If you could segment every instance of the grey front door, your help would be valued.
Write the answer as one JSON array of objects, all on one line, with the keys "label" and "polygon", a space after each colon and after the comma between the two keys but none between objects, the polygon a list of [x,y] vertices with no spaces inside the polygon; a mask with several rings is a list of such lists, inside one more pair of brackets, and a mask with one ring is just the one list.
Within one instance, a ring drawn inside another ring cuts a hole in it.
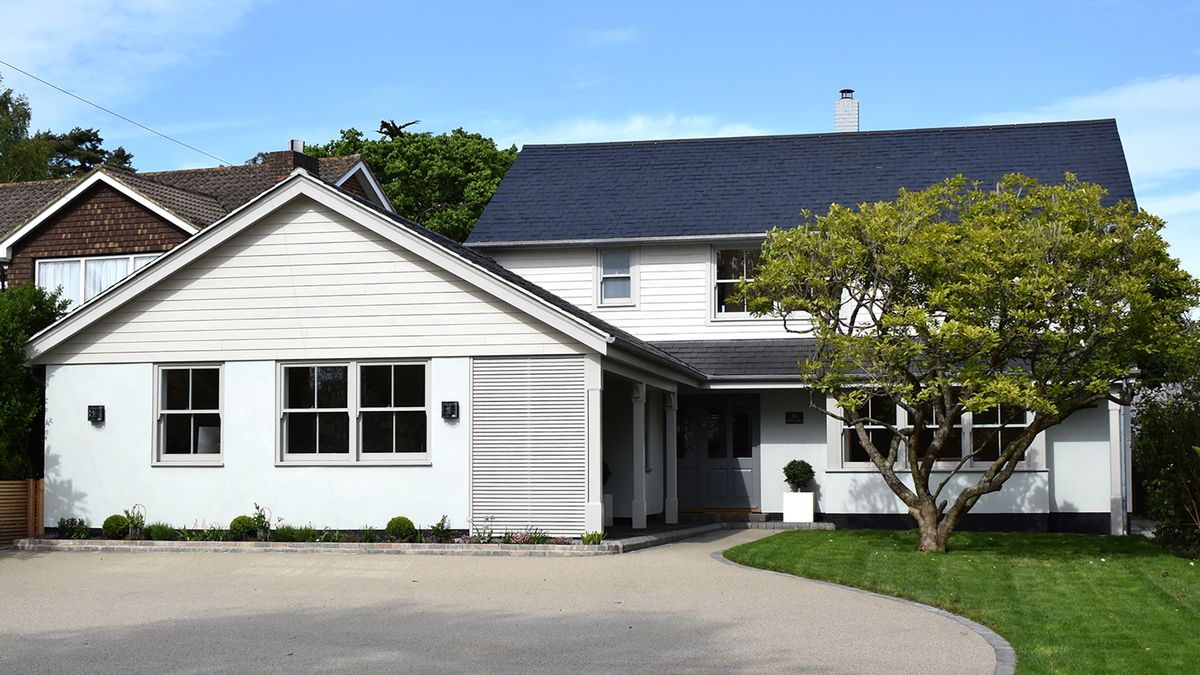
[{"label": "grey front door", "polygon": [[751,509],[759,506],[758,453],[758,409],[756,396],[700,395],[681,399],[678,422],[677,457],[680,508],[714,508]]}]

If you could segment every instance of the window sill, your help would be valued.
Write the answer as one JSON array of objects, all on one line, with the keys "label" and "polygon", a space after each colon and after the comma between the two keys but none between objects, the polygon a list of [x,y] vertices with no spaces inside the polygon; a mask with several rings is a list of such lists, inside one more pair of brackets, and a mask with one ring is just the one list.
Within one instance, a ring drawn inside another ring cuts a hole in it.
[{"label": "window sill", "polygon": [[[873,465],[856,465],[828,468],[824,472],[832,474],[873,473],[878,474],[878,469]],[[1014,473],[1045,473],[1050,470],[1045,467],[1019,467],[1015,468]],[[987,467],[968,467],[957,470],[961,474],[983,473]],[[935,466],[931,471],[931,475],[948,474],[954,469],[950,466],[946,467]],[[903,476],[910,475],[907,468],[897,465],[896,470],[897,474]]]},{"label": "window sill", "polygon": [[433,466],[430,458],[414,458],[403,460],[386,460],[355,461],[345,460],[341,461],[333,460],[302,460],[288,459],[275,461],[274,466],[279,467],[409,467],[413,466],[420,467]]},{"label": "window sill", "polygon": [[724,323],[729,322],[767,322],[777,320],[775,317],[767,316],[755,316],[749,313],[734,313],[732,314],[721,314],[710,316],[709,320],[712,322]]},{"label": "window sill", "polygon": [[629,301],[627,302],[607,302],[596,305],[596,309],[599,310],[614,308],[626,309],[631,308],[637,308],[637,303],[633,301]]},{"label": "window sill", "polygon": [[185,461],[152,461],[151,467],[178,467],[201,468],[220,468],[224,466],[223,458],[218,460],[201,461],[197,460]]}]

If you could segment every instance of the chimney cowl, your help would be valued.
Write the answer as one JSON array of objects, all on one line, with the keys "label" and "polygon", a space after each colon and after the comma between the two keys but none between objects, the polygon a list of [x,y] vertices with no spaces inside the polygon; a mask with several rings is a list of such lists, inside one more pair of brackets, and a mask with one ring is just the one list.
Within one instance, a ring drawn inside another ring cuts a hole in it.
[{"label": "chimney cowl", "polygon": [[848,88],[844,88],[839,91],[841,98],[846,99],[852,99],[855,90]]}]

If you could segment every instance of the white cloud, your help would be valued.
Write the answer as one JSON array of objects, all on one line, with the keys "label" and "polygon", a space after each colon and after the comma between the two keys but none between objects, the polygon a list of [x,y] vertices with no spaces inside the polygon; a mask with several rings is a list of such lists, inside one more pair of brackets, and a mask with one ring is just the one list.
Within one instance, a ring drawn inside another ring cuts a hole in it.
[{"label": "white cloud", "polygon": [[[111,108],[149,91],[155,78],[172,68],[212,52],[218,39],[237,25],[249,9],[252,0],[191,0],[182,3],[163,0],[11,0],[5,3],[4,18],[0,23],[0,58],[81,96]],[[34,108],[34,125],[39,128],[70,126],[84,105],[0,65],[5,77],[5,85],[28,95]]]},{"label": "white cloud", "polygon": [[1006,123],[1116,117],[1131,171],[1137,181],[1177,175],[1183,172],[1200,170],[1200,73],[1139,80],[1089,95],[1067,98],[1029,111],[992,114],[981,118],[982,123]]},{"label": "white cloud", "polygon": [[712,116],[694,115],[681,116],[674,114],[652,115],[635,114],[623,119],[577,118],[560,121],[541,128],[527,129],[507,134],[496,140],[506,146],[513,142],[519,146],[527,144],[596,142],[759,135],[769,132],[746,124],[724,122]]},{"label": "white cloud", "polygon": [[589,31],[584,34],[584,42],[590,46],[600,46],[629,43],[639,39],[641,35],[641,30],[636,27],[625,27],[621,28],[596,30]]}]

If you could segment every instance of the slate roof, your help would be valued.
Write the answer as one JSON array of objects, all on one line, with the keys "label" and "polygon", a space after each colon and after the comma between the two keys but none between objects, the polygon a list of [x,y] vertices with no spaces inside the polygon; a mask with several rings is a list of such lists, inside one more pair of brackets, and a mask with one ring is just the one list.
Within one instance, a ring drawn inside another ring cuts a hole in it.
[{"label": "slate roof", "polygon": [[898,188],[921,189],[958,173],[987,184],[1010,172],[1021,172],[1044,182],[1058,182],[1068,170],[1109,189],[1111,201],[1135,198],[1115,119],[1050,123],[802,135],[557,145],[525,145],[470,236],[467,245],[487,246],[508,242],[529,243],[760,234],[774,226],[795,226],[803,209],[823,214],[832,202],[851,205],[894,198]]},{"label": "slate roof", "polygon": [[799,361],[816,358],[817,342],[814,338],[778,338],[770,339],[660,341],[650,344],[702,371],[709,380],[754,379],[794,379],[799,377]]},{"label": "slate roof", "polygon": [[[268,164],[253,164],[157,172],[136,173],[104,167],[95,169],[119,180],[149,199],[197,228],[207,227],[260,194],[287,176],[291,170]],[[68,192],[87,176],[76,179],[62,179],[13,183],[0,183],[0,239],[18,229]],[[331,185],[362,158],[358,155],[342,157],[307,158],[315,176]]]}]

